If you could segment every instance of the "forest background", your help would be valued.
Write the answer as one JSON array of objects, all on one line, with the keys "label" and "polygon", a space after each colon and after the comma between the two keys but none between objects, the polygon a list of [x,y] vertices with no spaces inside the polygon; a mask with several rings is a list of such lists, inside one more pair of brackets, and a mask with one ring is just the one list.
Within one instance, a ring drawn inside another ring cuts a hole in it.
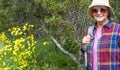
[{"label": "forest background", "polygon": [[[0,0],[0,69],[7,70],[58,70],[83,70],[84,68],[84,62],[79,61],[83,56],[79,54],[79,49],[81,44],[81,40],[84,35],[86,28],[94,23],[94,19],[93,21],[87,14],[87,9],[91,2],[91,0]],[[112,18],[112,20],[118,23],[120,23],[120,0],[110,0],[111,5],[114,12],[116,16]]]}]

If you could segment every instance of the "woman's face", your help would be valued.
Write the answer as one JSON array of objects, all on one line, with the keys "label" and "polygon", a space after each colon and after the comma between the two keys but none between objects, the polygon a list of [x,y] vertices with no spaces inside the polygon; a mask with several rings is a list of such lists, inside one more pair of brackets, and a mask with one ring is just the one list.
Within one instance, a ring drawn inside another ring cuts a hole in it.
[{"label": "woman's face", "polygon": [[102,22],[108,19],[109,12],[108,14],[109,10],[109,8],[104,6],[94,6],[91,11],[92,11],[92,16],[93,14],[94,20],[95,18],[97,22]]}]

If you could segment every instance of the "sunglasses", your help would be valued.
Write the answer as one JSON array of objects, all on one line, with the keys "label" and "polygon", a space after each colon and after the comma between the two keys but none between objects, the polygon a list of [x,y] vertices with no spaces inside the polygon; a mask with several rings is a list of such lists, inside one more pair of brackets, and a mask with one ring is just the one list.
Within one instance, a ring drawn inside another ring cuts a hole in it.
[{"label": "sunglasses", "polygon": [[107,12],[108,8],[106,7],[100,7],[98,8],[93,8],[92,11],[93,14],[97,14],[99,11],[103,14],[105,14]]}]

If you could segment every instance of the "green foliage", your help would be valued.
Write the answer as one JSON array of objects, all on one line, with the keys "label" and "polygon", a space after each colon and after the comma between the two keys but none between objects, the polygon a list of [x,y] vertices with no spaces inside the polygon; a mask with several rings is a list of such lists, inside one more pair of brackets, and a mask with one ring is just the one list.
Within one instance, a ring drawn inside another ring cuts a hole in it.
[{"label": "green foliage", "polygon": [[115,14],[115,15],[113,19],[118,23],[120,23],[120,19],[119,21],[120,15],[120,0],[110,0],[111,5],[113,10]]},{"label": "green foliage", "polygon": [[63,53],[58,50],[60,49],[55,49],[55,45],[48,39],[44,39],[46,40],[38,40],[37,43],[35,51],[36,54],[40,56],[37,56],[37,63],[39,67],[40,65],[41,70],[52,70],[50,69],[55,70],[76,70],[77,68],[77,66],[75,62],[72,62],[74,61],[70,58],[68,58],[70,57],[63,54]]},{"label": "green foliage", "polygon": [[[11,10],[10,6],[11,8],[11,3],[9,1],[5,0],[0,0],[0,31],[2,31],[7,30],[10,26],[9,25],[13,26],[15,23],[12,21],[15,20],[11,17],[13,17],[11,13],[13,13],[13,12],[9,10]],[[12,23],[9,23],[10,22]]]},{"label": "green foliage", "polygon": [[87,10],[91,2],[92,1],[85,0],[81,0],[78,5],[79,5],[80,8],[85,11]]},{"label": "green foliage", "polygon": [[42,0],[42,3],[41,4],[44,9],[45,9],[50,13],[55,13],[64,12],[66,8],[66,6],[64,2],[66,1],[56,0]]},{"label": "green foliage", "polygon": [[34,1],[37,6],[40,2],[41,3],[42,0],[34,0]]}]

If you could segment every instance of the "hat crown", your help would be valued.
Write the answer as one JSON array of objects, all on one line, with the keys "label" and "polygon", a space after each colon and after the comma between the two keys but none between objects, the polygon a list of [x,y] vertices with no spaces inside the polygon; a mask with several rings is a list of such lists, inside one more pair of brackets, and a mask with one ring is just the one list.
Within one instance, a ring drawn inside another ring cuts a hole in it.
[{"label": "hat crown", "polygon": [[92,0],[92,3],[102,3],[100,2],[105,3],[109,3],[109,0]]},{"label": "hat crown", "polygon": [[97,5],[101,5],[110,7],[109,2],[109,0],[92,0],[92,2],[90,6],[88,7],[92,7]]}]

